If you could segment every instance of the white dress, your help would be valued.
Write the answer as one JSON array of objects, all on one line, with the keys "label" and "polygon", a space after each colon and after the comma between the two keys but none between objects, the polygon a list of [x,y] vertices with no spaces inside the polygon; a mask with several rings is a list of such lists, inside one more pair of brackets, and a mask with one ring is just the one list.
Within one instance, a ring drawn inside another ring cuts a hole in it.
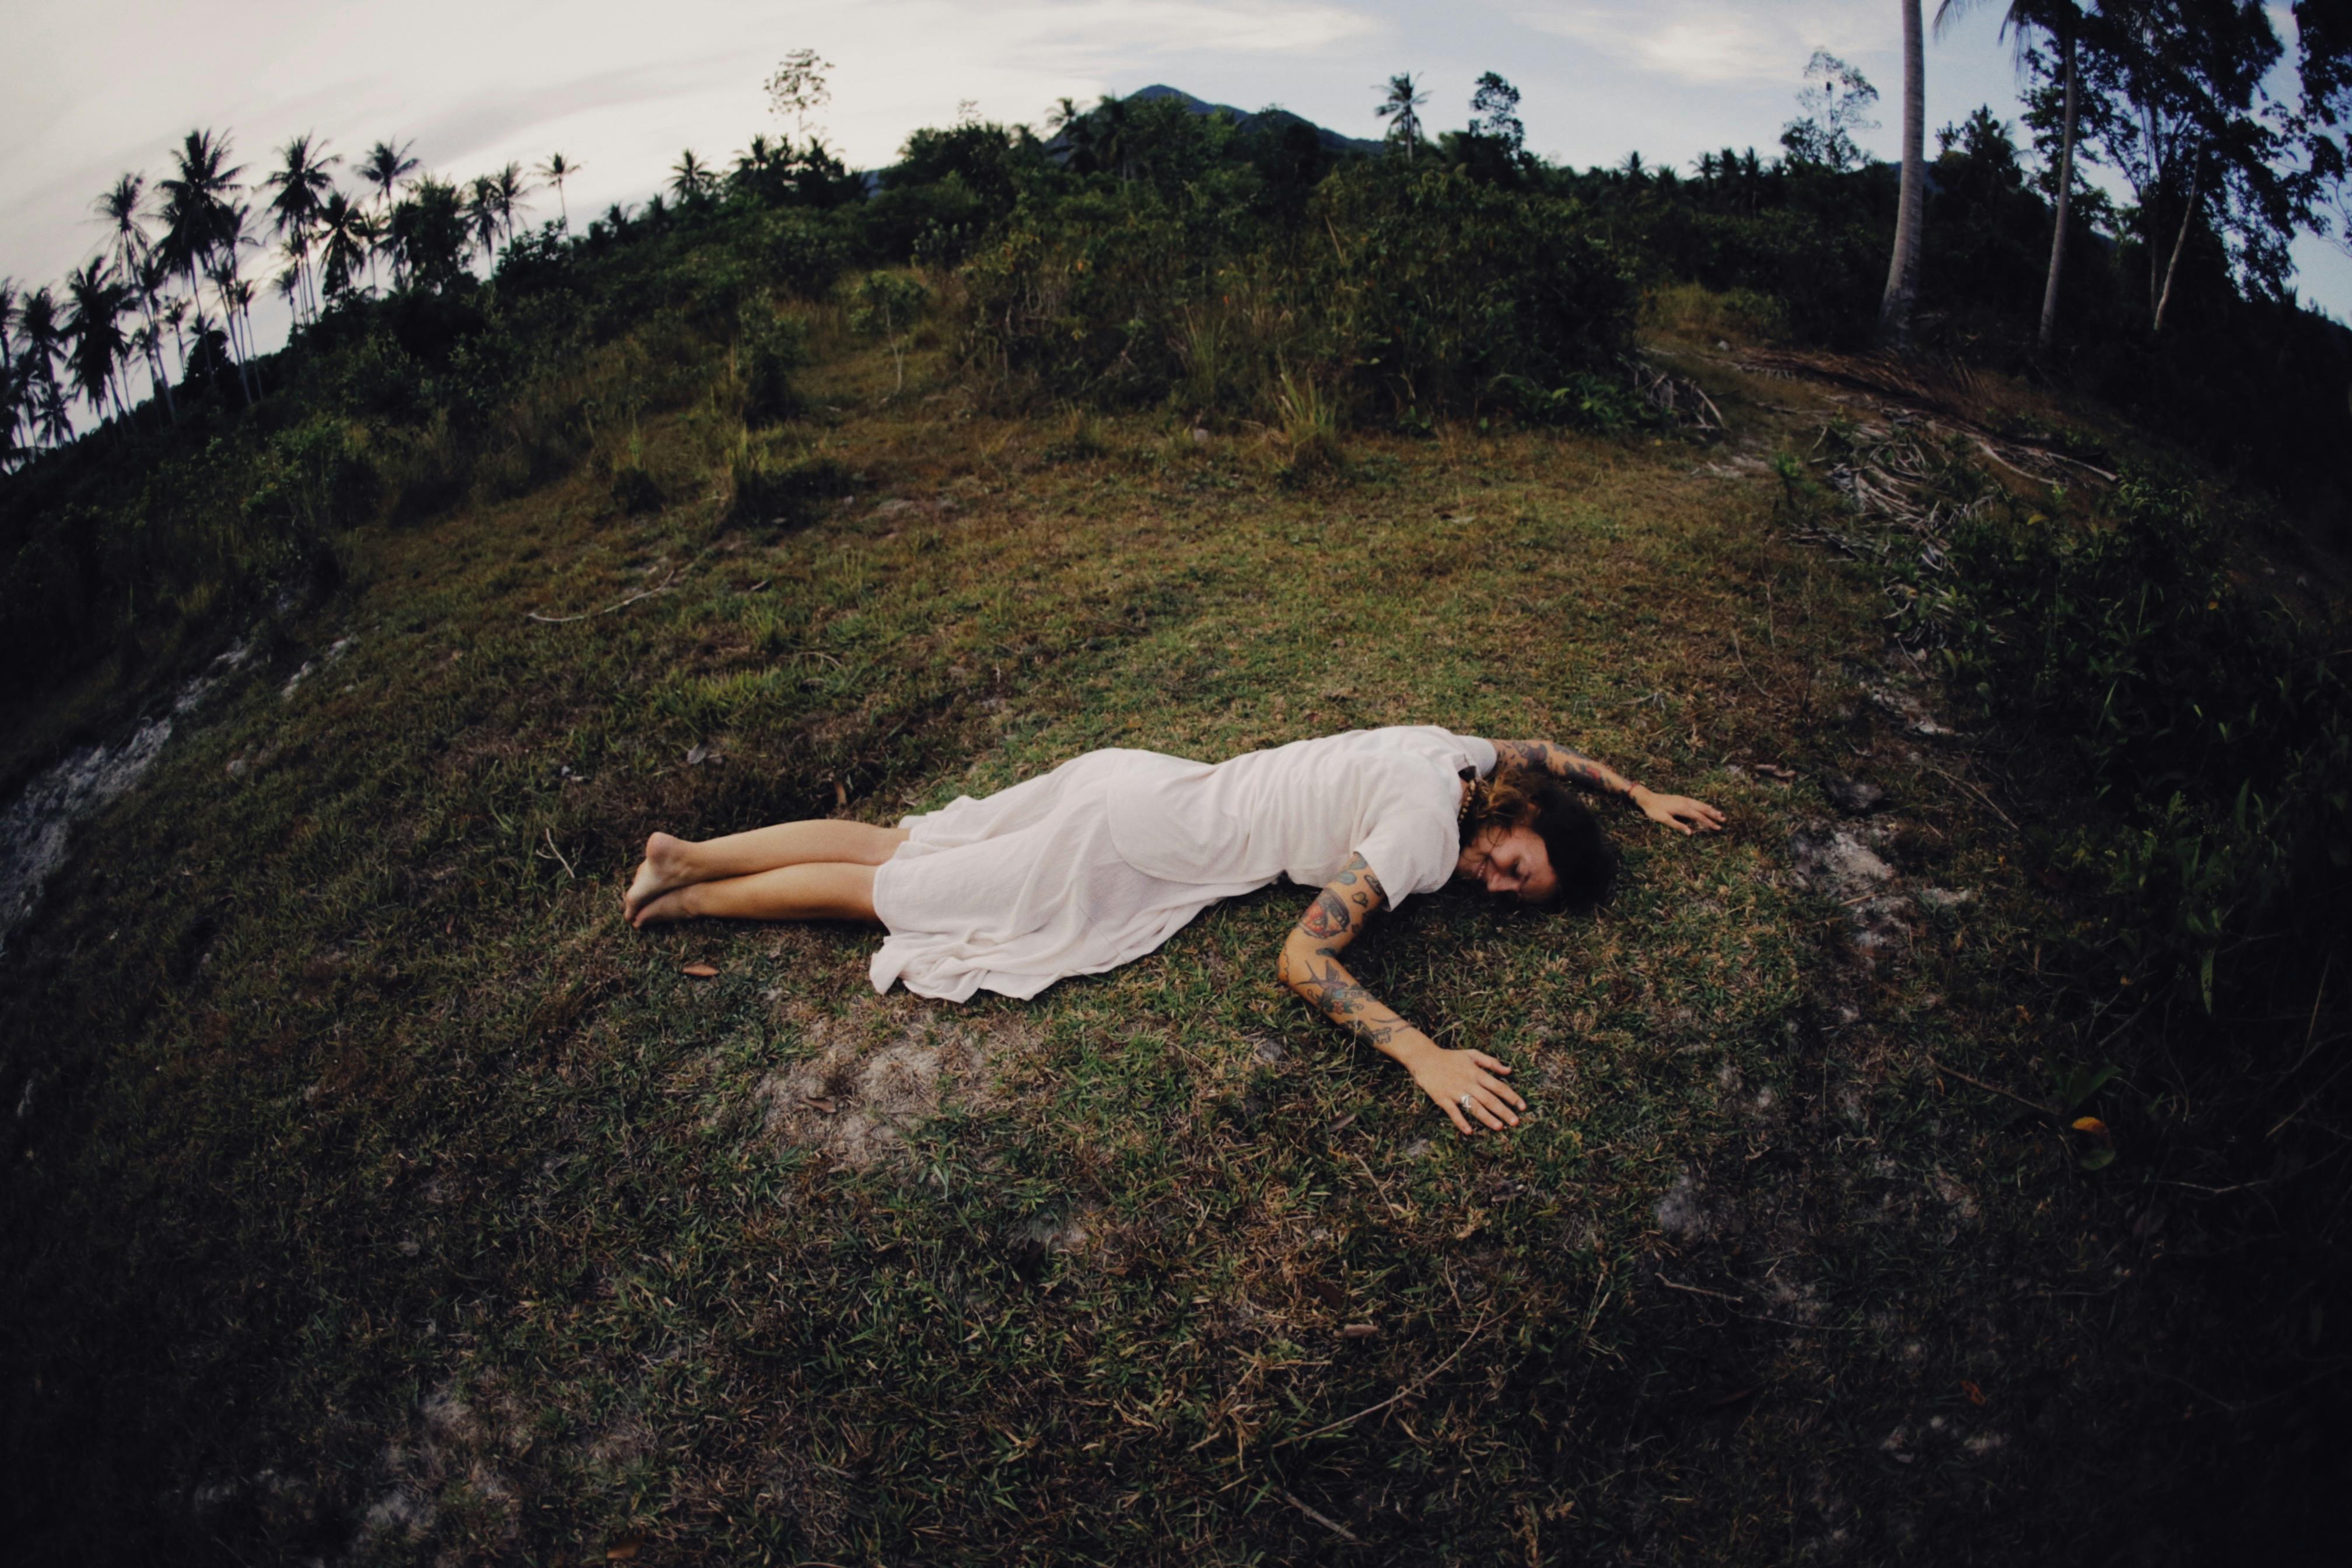
[{"label": "white dress", "polygon": [[1360,852],[1394,904],[1443,886],[1454,871],[1462,773],[1491,774],[1496,757],[1489,742],[1425,725],[1359,731],[1293,743],[1211,764],[1136,750],[1097,750],[982,800],[963,796],[939,811],[901,819],[911,836],[875,874],[874,909],[889,933],[872,961],[870,978],[878,992],[899,981],[917,994],[960,1002],[983,988],[1025,999],[1063,977],[1106,971],[1151,952],[1206,907],[1286,877],[1304,886],[1324,886]]}]

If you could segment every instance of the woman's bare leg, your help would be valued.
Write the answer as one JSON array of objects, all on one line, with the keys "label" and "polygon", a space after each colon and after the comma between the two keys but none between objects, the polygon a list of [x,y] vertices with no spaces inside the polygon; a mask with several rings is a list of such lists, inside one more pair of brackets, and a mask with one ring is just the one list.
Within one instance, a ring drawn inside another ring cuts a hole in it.
[{"label": "woman's bare leg", "polygon": [[840,820],[820,819],[782,824],[696,843],[659,832],[648,838],[646,854],[625,897],[625,913],[634,922],[642,908],[671,890],[717,879],[740,877],[809,863],[874,866],[887,860],[908,836],[908,830]]},{"label": "woman's bare leg", "polygon": [[777,921],[827,919],[876,922],[872,896],[875,869],[872,865],[806,862],[750,874],[698,881],[667,890],[637,905],[630,917],[634,925],[697,918]]}]

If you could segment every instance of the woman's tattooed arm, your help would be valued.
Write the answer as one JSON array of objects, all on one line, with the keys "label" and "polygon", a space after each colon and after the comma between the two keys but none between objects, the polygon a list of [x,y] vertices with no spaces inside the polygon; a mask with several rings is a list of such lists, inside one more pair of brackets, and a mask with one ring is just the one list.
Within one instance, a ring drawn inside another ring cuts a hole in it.
[{"label": "woman's tattooed arm", "polygon": [[1360,854],[1316,898],[1285,942],[1279,973],[1282,981],[1331,1020],[1393,1057],[1402,1058],[1404,1047],[1426,1038],[1375,998],[1347,970],[1339,958],[1373,913],[1385,906],[1385,893]]},{"label": "woman's tattooed arm", "polygon": [[1640,787],[1608,767],[1571,749],[1541,740],[1507,740],[1494,742],[1500,761],[1565,780],[1604,794],[1633,800]]}]

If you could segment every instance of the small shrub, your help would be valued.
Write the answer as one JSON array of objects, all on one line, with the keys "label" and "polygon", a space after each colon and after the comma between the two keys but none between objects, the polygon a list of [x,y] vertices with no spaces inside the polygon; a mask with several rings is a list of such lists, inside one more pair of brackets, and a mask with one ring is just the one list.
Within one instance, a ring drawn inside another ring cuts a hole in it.
[{"label": "small shrub", "polygon": [[730,521],[746,525],[802,526],[814,519],[820,501],[854,492],[856,478],[831,458],[813,456],[786,460],[746,436],[738,439],[730,460],[729,473],[730,498],[727,514]]},{"label": "small shrub", "polygon": [[1514,375],[1498,378],[1496,389],[1517,416],[1535,424],[1559,425],[1607,435],[1633,429],[1663,427],[1667,422],[1658,409],[1640,396],[1625,379],[1580,371],[1569,376],[1559,386],[1546,387],[1527,377]]},{"label": "small shrub", "polygon": [[1345,471],[1345,455],[1339,437],[1338,402],[1311,376],[1295,376],[1286,370],[1279,374],[1276,404],[1281,440],[1287,458],[1281,475],[1286,483]]},{"label": "small shrub", "polygon": [[853,332],[883,339],[892,354],[896,374],[896,390],[903,390],[906,336],[919,316],[928,294],[920,283],[898,272],[875,271],[866,274],[853,291],[848,322]]},{"label": "small shrub", "polygon": [[744,420],[756,428],[796,417],[806,406],[792,381],[792,373],[808,363],[808,333],[804,323],[796,319],[780,316],[762,304],[745,308],[735,365],[742,385]]},{"label": "small shrub", "polygon": [[661,488],[649,470],[634,458],[615,466],[608,493],[625,514],[636,515],[659,510],[665,503],[665,497]]},{"label": "small shrub", "polygon": [[774,220],[766,243],[766,261],[773,281],[795,296],[806,300],[821,300],[833,289],[846,264],[845,249],[835,226],[803,214],[783,214]]},{"label": "small shrub", "polygon": [[1097,420],[1085,409],[1073,405],[1065,413],[1059,432],[1044,448],[1043,455],[1048,461],[1083,461],[1105,456],[1108,449]]}]

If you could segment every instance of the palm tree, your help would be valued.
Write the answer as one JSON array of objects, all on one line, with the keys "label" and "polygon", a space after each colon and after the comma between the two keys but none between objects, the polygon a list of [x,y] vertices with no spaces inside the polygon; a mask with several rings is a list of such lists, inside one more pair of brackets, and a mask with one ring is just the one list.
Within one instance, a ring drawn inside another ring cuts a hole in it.
[{"label": "palm tree", "polygon": [[1916,299],[1924,226],[1925,177],[1924,142],[1924,50],[1921,0],[1901,0],[1905,57],[1903,140],[1898,214],[1887,281],[1882,300],[1878,333],[1881,343],[1903,352],[1909,348],[1912,312]]},{"label": "palm tree", "polygon": [[496,242],[499,228],[496,183],[490,175],[476,176],[467,185],[463,214],[472,242],[481,248],[487,263],[495,259]]},{"label": "palm tree", "polygon": [[1417,110],[1429,100],[1426,91],[1417,88],[1409,72],[1392,76],[1386,87],[1387,97],[1376,111],[1376,117],[1392,121],[1389,135],[1403,143],[1409,162],[1421,138],[1421,122]]},{"label": "palm tree", "polygon": [[375,143],[355,171],[364,182],[376,187],[378,209],[390,206],[401,182],[418,169],[418,161],[409,154],[414,141],[395,145],[388,141]]},{"label": "palm tree", "polygon": [[145,198],[143,176],[126,172],[95,203],[96,211],[113,227],[113,253],[126,282],[137,297],[145,316],[145,328],[135,339],[149,368],[152,385],[161,390],[170,419],[176,425],[178,418],[172,380],[163,373],[155,302],[165,270],[154,265],[153,248],[144,227]]},{"label": "palm tree", "polygon": [[691,149],[686,149],[673,169],[673,177],[669,187],[682,205],[693,205],[704,199],[716,181],[716,176],[709,167],[701,163]]},{"label": "palm tree", "polygon": [[255,292],[252,283],[243,276],[243,254],[261,243],[252,231],[254,214],[251,205],[240,202],[224,207],[220,220],[222,244],[213,275],[216,294],[222,300],[225,317],[232,327],[232,340],[240,359],[240,368],[251,378],[254,397],[258,398],[261,389],[249,309]]},{"label": "palm tree", "polygon": [[580,166],[568,161],[561,152],[551,153],[535,171],[547,183],[551,184],[558,193],[564,226],[568,231],[568,206],[564,199],[564,182],[572,175],[579,172]]},{"label": "palm tree", "polygon": [[307,298],[304,289],[304,276],[310,261],[310,246],[303,233],[289,233],[280,240],[278,255],[279,266],[270,279],[271,291],[288,303],[292,320],[298,325],[302,321]]},{"label": "palm tree", "polygon": [[184,296],[175,296],[164,303],[161,315],[163,323],[171,328],[174,335],[175,355],[179,368],[179,379],[184,381],[187,374],[187,350],[184,329],[190,308],[190,300]]},{"label": "palm tree", "polygon": [[349,289],[353,275],[363,259],[372,259],[370,249],[372,234],[368,215],[342,191],[331,191],[321,205],[317,220],[322,293],[329,298],[338,297]]},{"label": "palm tree", "polygon": [[22,416],[22,384],[17,375],[13,340],[17,320],[17,302],[14,278],[0,278],[0,467],[13,463],[17,451],[17,431]]},{"label": "palm tree", "polygon": [[23,346],[17,363],[26,429],[38,439],[53,445],[70,436],[70,424],[56,371],[62,341],[56,301],[50,289],[46,286],[26,296],[18,310],[17,326]]},{"label": "palm tree", "polygon": [[516,215],[528,195],[530,187],[519,163],[511,161],[490,177],[495,193],[497,211],[504,226],[508,242],[511,244],[514,238]]},{"label": "palm tree", "polygon": [[128,347],[120,321],[129,305],[128,291],[114,277],[112,264],[101,257],[68,274],[65,283],[68,309],[59,326],[68,368],[77,389],[103,423],[110,399],[118,414],[127,415],[128,408],[117,385],[117,369],[126,356]]},{"label": "palm tree", "polygon": [[[166,230],[162,247],[174,271],[184,277],[196,301],[196,326],[199,341],[204,338],[205,323],[199,279],[213,278],[219,268],[218,257],[225,244],[231,249],[242,234],[242,218],[230,225],[233,198],[243,189],[237,179],[242,166],[227,166],[230,142],[208,131],[191,131],[175,154],[175,174],[156,183],[164,196],[162,216]],[[239,384],[249,407],[254,395],[239,361]]]},{"label": "palm tree", "polygon": [[290,139],[280,151],[281,165],[262,181],[263,188],[274,192],[268,205],[273,232],[289,241],[288,249],[295,266],[299,289],[289,297],[299,304],[299,285],[307,272],[310,236],[324,194],[333,187],[329,167],[341,161],[340,154],[326,154],[322,146],[313,146],[313,132]]},{"label": "palm tree", "polygon": [[[2078,114],[2077,46],[2084,17],[2077,0],[2008,0],[2001,24],[2001,36],[2016,35],[2021,52],[2026,31],[2035,28],[2053,37],[2060,47],[2063,85],[2062,138],[2055,204],[2055,221],[2038,331],[2038,349],[2046,354],[2053,346],[2070,210]],[[1950,20],[1984,4],[1986,0],[1940,0],[1934,25],[1939,37]]]}]

